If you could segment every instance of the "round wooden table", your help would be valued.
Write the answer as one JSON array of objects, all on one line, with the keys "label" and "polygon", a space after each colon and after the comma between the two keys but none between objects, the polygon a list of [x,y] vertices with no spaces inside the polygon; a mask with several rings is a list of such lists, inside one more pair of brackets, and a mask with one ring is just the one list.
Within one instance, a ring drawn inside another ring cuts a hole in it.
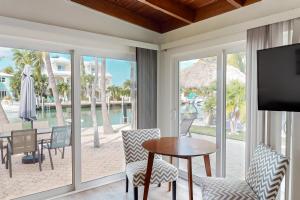
[{"label": "round wooden table", "polygon": [[141,145],[148,151],[149,151],[147,168],[145,180],[144,194],[143,199],[147,200],[153,164],[154,159],[154,155],[157,154],[174,157],[185,159],[187,159],[188,178],[189,190],[189,200],[193,200],[193,190],[192,167],[192,157],[200,156],[204,156],[205,167],[207,176],[211,176],[211,171],[210,160],[209,155],[216,152],[216,146],[214,143],[204,140],[187,137],[163,137],[159,139],[148,140]]}]

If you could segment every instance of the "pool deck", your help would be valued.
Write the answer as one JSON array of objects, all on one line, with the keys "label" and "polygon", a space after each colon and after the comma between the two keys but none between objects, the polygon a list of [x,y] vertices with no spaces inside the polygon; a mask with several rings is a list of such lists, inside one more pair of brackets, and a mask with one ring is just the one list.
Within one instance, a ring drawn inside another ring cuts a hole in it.
[{"label": "pool deck", "polygon": [[[67,148],[66,151],[65,158],[61,160],[61,154],[59,151],[56,156],[53,151],[53,156],[54,170],[51,170],[49,158],[47,151],[45,153],[46,158],[42,165],[43,170],[40,172],[37,164],[22,164],[21,161],[22,155],[13,156],[13,177],[9,178],[8,170],[5,169],[5,165],[0,164],[0,200],[7,200],[64,186],[72,184],[72,171],[71,148]],[[124,172],[125,167],[125,163],[121,133],[121,130],[130,129],[130,125],[124,126],[114,126],[114,128],[118,130],[116,133],[107,135],[102,133],[101,127],[99,126],[101,147],[99,148],[94,148],[93,143],[93,128],[85,129],[82,135],[81,147],[82,147],[82,180],[84,182],[117,173]],[[241,164],[243,159],[244,143],[239,141],[228,140],[226,144],[230,147],[228,150],[228,158],[230,162],[228,166],[233,175],[237,173],[235,176],[239,176],[243,166]],[[200,157],[193,160],[193,167],[195,175],[205,175],[204,172],[203,159]],[[192,136],[213,141],[216,138],[194,134]],[[180,168],[184,170],[186,165],[184,160],[180,160]],[[213,155],[211,159],[212,166],[215,166],[215,156]]]}]

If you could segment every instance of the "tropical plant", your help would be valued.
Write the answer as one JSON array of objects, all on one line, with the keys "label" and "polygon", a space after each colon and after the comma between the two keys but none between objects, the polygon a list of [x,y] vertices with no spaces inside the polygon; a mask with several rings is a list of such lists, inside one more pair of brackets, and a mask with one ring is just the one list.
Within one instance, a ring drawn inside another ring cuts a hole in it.
[{"label": "tropical plant", "polygon": [[103,58],[101,64],[101,72],[100,85],[101,103],[101,107],[103,123],[103,127],[104,133],[111,134],[109,133],[113,133],[113,129],[111,125],[108,113],[106,102],[106,76],[105,78],[106,72],[106,60],[107,59]]},{"label": "tropical plant", "polygon": [[207,124],[210,125],[212,124],[214,116],[215,116],[216,110],[216,82],[212,82],[209,86],[202,87],[200,90],[200,93],[203,98],[204,98],[203,107],[204,112],[207,113]]},{"label": "tropical plant", "polygon": [[47,52],[43,52],[42,55],[44,64],[46,67],[48,73],[49,85],[50,88],[52,92],[54,99],[56,108],[56,112],[57,124],[60,125],[64,125],[64,121],[62,107],[61,103],[59,99],[58,89],[57,89],[56,85],[56,81],[54,76],[50,59],[49,53]]},{"label": "tropical plant", "polygon": [[[245,106],[246,98],[245,100],[246,95],[245,84],[244,84],[237,80],[233,80],[227,85],[226,100],[226,110],[227,118],[229,119],[230,123],[230,132],[232,133],[236,133],[237,122],[241,119],[241,114],[245,115]],[[243,120],[246,117],[242,116]]]},{"label": "tropical plant", "polygon": [[7,74],[13,74],[14,72],[14,71],[13,67],[9,66],[8,66],[6,67],[2,70],[2,71]]},{"label": "tropical plant", "polygon": [[64,98],[62,99],[66,99],[68,96],[70,92],[70,84],[67,83],[63,81],[59,81],[57,84],[57,89],[60,96]]},{"label": "tropical plant", "polygon": [[47,78],[41,74],[41,68],[43,65],[42,53],[37,51],[26,50],[18,49],[13,49],[13,59],[17,68],[15,72],[13,73],[13,77],[11,81],[11,87],[14,93],[16,98],[19,98],[20,89],[21,85],[21,81],[20,81],[23,69],[26,64],[30,65],[32,67],[33,73],[34,84],[36,95],[41,97],[45,95],[46,91],[46,89],[48,86]]},{"label": "tropical plant", "polygon": [[118,86],[112,85],[108,87],[107,88],[107,89],[111,96],[112,100],[119,101],[117,100],[121,100],[122,90],[122,88]]},{"label": "tropical plant", "polygon": [[10,80],[10,83],[9,83],[15,98],[18,99],[19,99],[20,95],[21,87],[21,81],[22,71],[20,70],[18,70],[14,72],[13,75]]},{"label": "tropical plant", "polygon": [[246,59],[245,52],[241,52],[239,53],[229,54],[228,56],[227,63],[232,66],[237,68],[240,69],[241,72],[245,73],[246,69]]}]

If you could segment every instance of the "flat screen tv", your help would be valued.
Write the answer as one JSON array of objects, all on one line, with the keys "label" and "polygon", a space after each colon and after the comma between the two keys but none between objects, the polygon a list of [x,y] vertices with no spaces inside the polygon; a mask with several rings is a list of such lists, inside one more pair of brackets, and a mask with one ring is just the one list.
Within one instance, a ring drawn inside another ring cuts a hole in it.
[{"label": "flat screen tv", "polygon": [[258,73],[258,110],[281,111],[285,111],[300,112],[300,44],[294,44],[296,45],[291,45],[261,50],[257,51]]}]

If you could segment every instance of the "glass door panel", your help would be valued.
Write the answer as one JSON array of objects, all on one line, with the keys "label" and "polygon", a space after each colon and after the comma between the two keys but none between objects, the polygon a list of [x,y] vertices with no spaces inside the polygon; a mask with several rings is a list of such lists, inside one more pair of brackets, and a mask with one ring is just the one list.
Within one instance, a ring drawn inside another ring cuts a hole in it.
[{"label": "glass door panel", "polygon": [[[0,109],[0,136],[11,133],[11,131],[19,130],[23,131],[31,128],[37,129],[38,134],[37,138],[39,151],[41,152],[43,146],[43,161],[41,164],[42,171],[39,170],[38,157],[38,151],[36,151],[36,163],[34,164],[33,153],[23,154],[25,153],[11,154],[12,177],[9,176],[9,171],[4,164],[0,164],[0,199],[12,199],[72,184],[72,149],[70,143],[71,134],[70,130],[71,120],[71,65],[70,54],[51,52],[43,52],[24,49],[4,48],[0,46],[0,91],[2,91],[0,97],[1,104]],[[19,113],[20,109],[25,102],[23,96],[27,95],[35,104],[31,107],[37,115],[22,112],[23,119],[21,119]],[[66,140],[65,145],[58,145],[54,148],[56,140],[51,140],[52,129],[55,134],[66,135]],[[2,145],[4,154],[7,154],[7,150],[8,140],[4,136],[0,141]],[[24,86],[30,83],[31,91],[23,89],[21,79],[29,79],[27,83],[23,82]],[[43,145],[40,143],[43,139]]]},{"label": "glass door panel", "polygon": [[226,79],[226,176],[229,177],[241,178],[242,180],[245,176],[245,144],[246,122],[246,61],[245,52],[237,52],[235,53],[227,54]]},{"label": "glass door panel", "polygon": [[[179,137],[190,137],[202,139],[214,142],[216,142],[216,114],[217,92],[217,56],[209,57],[198,59],[183,61],[179,61]],[[205,171],[203,157],[197,157],[193,159],[193,173],[198,176],[206,176]],[[212,172],[215,176],[216,162],[215,154],[212,154],[210,159],[211,161]],[[179,164],[179,168],[185,171],[187,170],[187,165],[186,160],[180,158]]]},{"label": "glass door panel", "polygon": [[130,61],[88,56],[81,56],[81,129],[82,181],[84,182],[119,173],[124,172],[125,166],[125,161],[121,133],[122,130],[135,128],[136,120],[136,67],[135,62]]}]

